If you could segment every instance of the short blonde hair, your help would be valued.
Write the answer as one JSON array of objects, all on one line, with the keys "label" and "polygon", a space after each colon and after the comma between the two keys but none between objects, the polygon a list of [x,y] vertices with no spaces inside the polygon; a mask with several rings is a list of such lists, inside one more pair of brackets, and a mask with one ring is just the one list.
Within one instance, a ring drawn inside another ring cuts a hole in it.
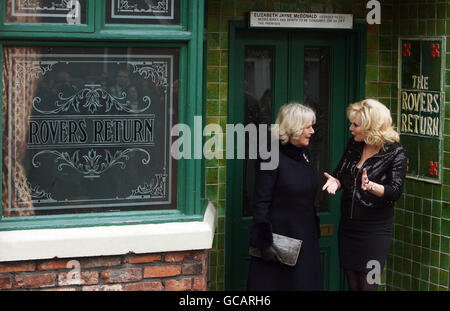
[{"label": "short blonde hair", "polygon": [[361,119],[361,127],[365,136],[364,143],[381,147],[387,142],[399,142],[399,135],[392,126],[392,119],[390,111],[385,105],[374,99],[366,99],[349,105],[346,112],[348,119],[352,122],[356,115],[359,115]]},{"label": "short blonde hair", "polygon": [[286,144],[292,138],[297,139],[302,133],[304,128],[316,122],[316,116],[314,110],[308,107],[296,102],[292,102],[282,106],[279,111],[276,121],[277,128],[274,134],[281,142],[282,144]]}]

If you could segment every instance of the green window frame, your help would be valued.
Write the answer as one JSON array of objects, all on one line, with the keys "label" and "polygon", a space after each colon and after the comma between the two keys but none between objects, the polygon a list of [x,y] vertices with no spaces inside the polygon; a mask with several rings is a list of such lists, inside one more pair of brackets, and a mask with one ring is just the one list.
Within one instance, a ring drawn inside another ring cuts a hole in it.
[{"label": "green window frame", "polygon": [[[183,123],[194,129],[194,116],[203,116],[202,100],[203,96],[203,46],[204,0],[180,0],[180,25],[121,25],[117,24],[104,25],[106,0],[89,1],[89,12],[88,25],[93,27],[93,32],[84,32],[82,25],[67,25],[63,27],[59,25],[9,25],[4,23],[4,7],[2,6],[2,20],[0,24],[0,60],[3,69],[3,50],[5,46],[14,45],[97,46],[179,48],[179,70],[178,74],[180,82],[178,105],[178,123]],[[169,210],[129,211],[18,217],[3,217],[0,210],[0,231],[11,230],[87,227],[114,225],[149,224],[173,222],[202,221],[207,202],[202,199],[202,159],[180,159],[177,163],[177,183],[173,190],[177,192],[177,208]],[[4,82],[0,76],[0,87]],[[0,106],[4,104],[0,98]],[[36,27],[31,31],[31,26]]]}]

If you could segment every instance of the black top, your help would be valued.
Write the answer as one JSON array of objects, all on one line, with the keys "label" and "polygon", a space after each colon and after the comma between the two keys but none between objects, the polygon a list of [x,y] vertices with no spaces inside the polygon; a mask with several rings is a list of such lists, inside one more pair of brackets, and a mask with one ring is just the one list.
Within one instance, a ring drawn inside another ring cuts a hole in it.
[{"label": "black top", "polygon": [[[341,217],[350,219],[361,220],[372,220],[376,221],[389,219],[394,216],[394,202],[398,200],[401,196],[406,173],[407,161],[407,157],[405,149],[398,143],[386,143],[379,152],[365,161],[361,168],[356,167],[360,160],[363,152],[364,142],[356,142],[352,137],[336,169],[332,175],[340,181],[343,192],[341,199]],[[384,186],[384,195],[380,198],[369,192],[361,189],[361,180],[364,167],[367,171],[369,180]]]}]

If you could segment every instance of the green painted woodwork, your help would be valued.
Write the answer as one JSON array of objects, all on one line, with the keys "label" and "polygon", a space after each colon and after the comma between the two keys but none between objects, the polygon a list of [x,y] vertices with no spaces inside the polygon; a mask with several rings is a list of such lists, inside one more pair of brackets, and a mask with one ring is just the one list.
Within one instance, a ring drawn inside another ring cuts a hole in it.
[{"label": "green painted woodwork", "polygon": [[[139,26],[110,25],[101,27],[104,20],[102,8],[106,4],[102,1],[89,1],[89,25],[94,26],[91,33],[84,32],[74,24],[74,29],[70,29],[53,25],[34,25],[0,25],[1,54],[5,45],[20,45],[99,46],[174,47],[180,49],[179,70],[179,100],[177,122],[187,124],[190,128],[194,128],[194,116],[203,116],[203,107],[201,99],[203,94],[203,44],[204,0],[181,0],[181,25],[175,26],[148,25],[144,27]],[[172,210],[77,214],[46,216],[12,217],[0,219],[0,230],[9,230],[97,226],[196,221],[202,221],[207,201],[202,199],[203,175],[203,169],[201,160],[180,159],[177,163],[177,183],[175,191],[177,191],[177,210]],[[35,27],[33,32],[29,31],[31,26]]]}]

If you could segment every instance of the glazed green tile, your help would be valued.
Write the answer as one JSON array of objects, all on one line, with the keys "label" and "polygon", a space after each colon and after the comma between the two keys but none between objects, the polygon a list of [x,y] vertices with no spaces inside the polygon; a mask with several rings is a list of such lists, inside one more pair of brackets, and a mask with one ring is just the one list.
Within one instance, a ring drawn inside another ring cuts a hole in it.
[{"label": "glazed green tile", "polygon": [[438,185],[433,185],[433,199],[436,200],[441,200],[442,194],[442,186]]},{"label": "glazed green tile", "polygon": [[413,229],[413,233],[412,238],[413,238],[412,240],[413,244],[420,245],[422,241],[422,235],[421,231]]},{"label": "glazed green tile", "polygon": [[439,273],[439,285],[442,286],[448,286],[449,282],[449,273],[448,271],[440,270]]},{"label": "glazed green tile", "polygon": [[219,99],[219,84],[217,83],[207,83],[206,97],[207,101],[209,99]]},{"label": "glazed green tile", "polygon": [[448,254],[440,253],[440,268],[447,271],[450,269],[450,256]]},{"label": "glazed green tile", "polygon": [[218,160],[214,158],[212,159],[206,159],[205,157],[205,166],[206,168],[211,167],[218,167]]},{"label": "glazed green tile", "polygon": [[413,219],[413,227],[416,228],[422,228],[422,215],[420,214],[414,214]]},{"label": "glazed green tile", "polygon": [[222,100],[226,100],[228,97],[228,84],[224,83],[220,83],[219,86],[219,99]]},{"label": "glazed green tile", "polygon": [[449,237],[450,235],[450,220],[446,219],[441,219],[441,234],[447,237]]},{"label": "glazed green tile", "polygon": [[227,112],[228,102],[223,100],[222,100],[219,101],[220,112],[220,116],[227,116]]},{"label": "glazed green tile", "polygon": [[[375,83],[366,82],[366,97],[369,98],[373,98],[378,96],[378,85],[379,84]],[[450,150],[450,145],[449,148]]]},{"label": "glazed green tile", "polygon": [[[432,197],[432,185],[428,183],[424,183],[424,190],[423,195],[425,198],[429,198],[431,199]],[[431,211],[431,201],[430,202],[430,213]],[[425,204],[425,199],[424,202]]]},{"label": "glazed green tile", "polygon": [[[435,217],[441,217],[442,203],[442,202],[437,201],[433,201],[432,206],[432,213],[431,215]],[[446,186],[445,188],[447,188]]]},{"label": "glazed green tile", "polygon": [[224,228],[225,222],[225,218],[223,217],[218,217],[218,232],[222,233],[226,232],[224,230],[225,226]]},{"label": "glazed green tile", "polygon": [[219,167],[218,172],[219,179],[218,180],[219,183],[225,183],[226,181],[226,167]]},{"label": "glazed green tile", "polygon": [[430,248],[431,240],[431,233],[427,232],[423,231],[425,232],[422,232],[422,247],[426,248]]},{"label": "glazed green tile", "polygon": [[[417,213],[422,213],[422,199],[418,197],[415,197],[414,200],[414,212]],[[417,190],[418,186],[422,184],[420,183],[416,183],[415,186],[415,191],[416,195],[420,195]]]},{"label": "glazed green tile", "polygon": [[427,24],[425,20],[419,20],[419,24],[418,31],[417,35],[424,35],[426,34]]},{"label": "glazed green tile", "polygon": [[450,252],[449,247],[450,249],[450,239],[449,237],[441,236],[441,244],[440,251],[443,253],[449,254]]},{"label": "glazed green tile", "polygon": [[397,209],[395,209],[394,212],[394,223],[399,224],[403,224],[404,218],[404,211]]},{"label": "glazed green tile", "polygon": [[426,215],[430,216],[431,214],[432,201],[430,200],[425,200],[424,198],[423,202],[422,209],[423,214]]},{"label": "glazed green tile", "polygon": [[438,291],[439,288],[438,285],[430,283],[429,286],[429,291]]},{"label": "glazed green tile", "polygon": [[219,184],[219,200],[225,200],[226,198],[226,184]]},{"label": "glazed green tile", "polygon": [[206,185],[206,197],[210,200],[217,200],[218,198],[218,186],[216,185]]},{"label": "glazed green tile", "polygon": [[234,16],[235,14],[235,1],[221,1],[221,14],[224,16]]},{"label": "glazed green tile", "polygon": [[439,268],[440,255],[439,252],[431,251],[430,254],[430,265],[433,267]]},{"label": "glazed green tile", "polygon": [[208,66],[207,69],[207,81],[210,82],[219,82],[219,67],[215,66]]},{"label": "glazed green tile", "polygon": [[212,16],[217,15],[220,13],[220,0],[208,0],[207,3],[207,10],[208,16]]},{"label": "glazed green tile", "polygon": [[402,278],[402,288],[405,290],[411,290],[411,277],[408,275],[403,275]]},{"label": "glazed green tile", "polygon": [[228,33],[224,32],[221,32],[220,35],[220,39],[219,37],[220,43],[220,49],[225,50],[229,49],[228,48],[229,40]]},{"label": "glazed green tile", "polygon": [[[434,284],[438,284],[439,280],[439,270],[438,268],[430,267],[430,283]],[[431,287],[431,284],[430,285]]]},{"label": "glazed green tile", "polygon": [[220,42],[219,33],[208,33],[207,36],[207,43],[208,49],[219,49],[220,45]]},{"label": "glazed green tile", "polygon": [[219,32],[220,30],[220,18],[215,17],[211,16],[208,16],[207,23],[207,31],[208,33],[215,32]]},{"label": "glazed green tile", "polygon": [[216,66],[220,65],[220,51],[214,50],[208,50],[207,53],[207,65],[210,66]]},{"label": "glazed green tile", "polygon": [[228,83],[228,68],[226,67],[220,67],[219,82],[224,82]]},{"label": "glazed green tile", "polygon": [[[444,168],[448,168],[450,171],[450,153],[446,152],[443,152],[443,162]],[[449,123],[450,125],[450,122]]]},{"label": "glazed green tile", "polygon": [[429,283],[424,281],[420,281],[420,285],[419,290],[422,291],[428,291],[429,285]]},{"label": "glazed green tile", "polygon": [[422,215],[422,229],[425,231],[431,232],[431,217],[426,215]]},{"label": "glazed green tile", "polygon": [[422,265],[421,264],[420,271],[420,278],[425,281],[429,281],[430,273],[430,268],[428,266]]},{"label": "glazed green tile", "polygon": [[220,51],[220,66],[228,66],[229,58],[228,60],[229,56],[229,53],[226,51]]},{"label": "glazed green tile", "polygon": [[404,221],[405,226],[412,227],[413,219],[413,213],[406,211],[405,212],[405,223]]},{"label": "glazed green tile", "polygon": [[444,219],[450,219],[450,203],[444,202],[443,201],[442,213],[441,217]]},{"label": "glazed green tile", "polygon": [[211,100],[212,101],[207,101],[206,106],[206,115],[209,116],[220,116],[219,102]]},{"label": "glazed green tile", "polygon": [[379,70],[379,80],[382,81],[387,82],[392,80],[392,71],[390,67],[381,67]]},{"label": "glazed green tile", "polygon": [[432,218],[432,233],[435,234],[440,234],[441,232],[441,219],[433,217]]},{"label": "glazed green tile", "polygon": [[403,238],[405,243],[410,243],[412,242],[413,230],[413,229],[408,227],[404,227],[403,232]]},{"label": "glazed green tile", "polygon": [[444,20],[439,20],[441,21],[437,21],[436,29],[436,33],[438,36],[445,35],[446,33],[446,24]]},{"label": "glazed green tile", "polygon": [[378,50],[379,48],[379,39],[378,35],[370,34],[368,35],[367,36],[367,43],[366,43],[368,51],[369,50]]},{"label": "glazed green tile", "polygon": [[366,79],[367,81],[371,81],[373,82],[378,81],[378,67],[376,66],[368,66],[370,65],[366,66]]},{"label": "glazed green tile", "polygon": [[392,38],[391,36],[380,36],[379,43],[379,49],[382,50],[391,50],[392,48],[393,43]]},{"label": "glazed green tile", "polygon": [[216,168],[206,168],[206,183],[209,184],[217,184],[218,182],[218,169]]},{"label": "glazed green tile", "polygon": [[437,4],[437,18],[440,19],[445,19],[446,17],[446,4]]},{"label": "glazed green tile", "polygon": [[431,249],[437,251],[439,251],[440,247],[441,236],[439,235],[432,234],[431,237]]},{"label": "glazed green tile", "polygon": [[219,284],[224,281],[224,266],[218,266],[217,269],[217,281]]},{"label": "glazed green tile", "polygon": [[409,211],[413,211],[414,209],[414,197],[409,195],[405,197],[405,210]]}]

